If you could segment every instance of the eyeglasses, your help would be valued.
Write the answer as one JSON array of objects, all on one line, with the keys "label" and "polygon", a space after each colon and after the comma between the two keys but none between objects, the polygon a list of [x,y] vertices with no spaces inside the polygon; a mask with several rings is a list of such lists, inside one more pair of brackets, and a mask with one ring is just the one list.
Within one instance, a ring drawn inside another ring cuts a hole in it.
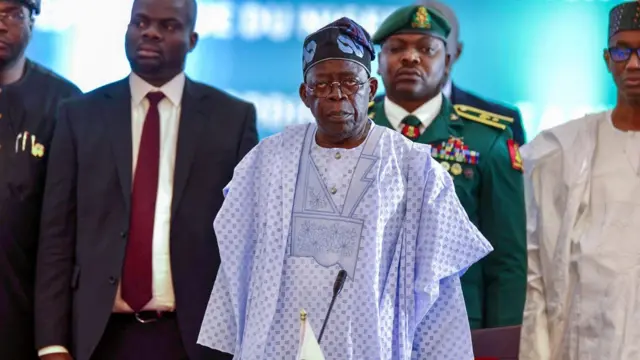
[{"label": "eyeglasses", "polygon": [[607,49],[611,59],[615,62],[623,62],[628,61],[631,57],[632,53],[636,52],[636,54],[640,59],[640,48],[631,48],[618,46],[614,46]]},{"label": "eyeglasses", "polygon": [[12,25],[13,26],[19,26],[24,24],[24,21],[26,17],[23,11],[19,10],[15,10],[15,11],[4,12],[0,12],[0,22],[1,22],[8,26]]},{"label": "eyeglasses", "polygon": [[314,95],[319,98],[324,98],[329,96],[333,90],[334,84],[337,84],[340,91],[345,95],[349,96],[354,94],[358,92],[363,84],[364,84],[369,80],[362,82],[355,79],[347,79],[337,82],[318,82],[311,84],[304,84],[307,88]]}]

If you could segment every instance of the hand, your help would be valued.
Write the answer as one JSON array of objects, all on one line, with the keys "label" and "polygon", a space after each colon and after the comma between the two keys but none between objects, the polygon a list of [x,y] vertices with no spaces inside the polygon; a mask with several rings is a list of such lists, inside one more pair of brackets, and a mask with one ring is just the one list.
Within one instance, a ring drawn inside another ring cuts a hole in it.
[{"label": "hand", "polygon": [[54,353],[52,354],[48,354],[40,357],[41,360],[73,360],[73,358],[67,353]]}]

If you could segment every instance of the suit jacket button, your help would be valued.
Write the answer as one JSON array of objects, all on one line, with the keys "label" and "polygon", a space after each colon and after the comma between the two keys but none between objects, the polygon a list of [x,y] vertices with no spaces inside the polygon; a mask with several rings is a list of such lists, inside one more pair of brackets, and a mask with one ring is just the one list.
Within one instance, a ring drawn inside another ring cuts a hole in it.
[{"label": "suit jacket button", "polygon": [[127,235],[125,231],[124,231],[120,233],[120,235],[122,238],[126,238]]},{"label": "suit jacket button", "polygon": [[109,283],[111,284],[115,284],[116,282],[116,278],[112,276],[110,276],[109,279]]}]

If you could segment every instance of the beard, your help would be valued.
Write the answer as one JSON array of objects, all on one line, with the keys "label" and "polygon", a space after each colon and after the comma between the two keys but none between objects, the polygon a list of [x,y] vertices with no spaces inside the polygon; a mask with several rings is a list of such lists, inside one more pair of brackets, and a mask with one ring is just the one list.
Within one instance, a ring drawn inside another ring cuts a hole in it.
[{"label": "beard", "polygon": [[7,44],[7,48],[0,52],[0,70],[4,70],[10,68],[18,62],[23,56],[26,50],[28,43],[29,37],[29,33],[24,33],[21,37],[20,41]]},{"label": "beard", "polygon": [[24,50],[20,51],[10,51],[8,54],[4,55],[0,55],[0,70],[4,70],[10,68],[17,63],[24,53]]},{"label": "beard", "polygon": [[162,63],[158,61],[138,61],[138,59],[132,59],[128,61],[133,72],[145,74],[153,74],[160,73],[164,67]]}]

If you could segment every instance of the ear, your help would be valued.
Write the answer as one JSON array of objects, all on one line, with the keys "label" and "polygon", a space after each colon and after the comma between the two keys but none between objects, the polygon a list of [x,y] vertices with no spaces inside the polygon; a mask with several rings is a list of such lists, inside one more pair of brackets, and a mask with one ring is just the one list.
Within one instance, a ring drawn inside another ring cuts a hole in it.
[{"label": "ear", "polygon": [[609,64],[610,66],[610,55],[608,49],[604,49],[603,52],[603,59],[608,72],[612,72],[611,71]]},{"label": "ear", "polygon": [[456,59],[459,59],[461,56],[464,46],[465,45],[461,42],[459,42],[457,48]]},{"label": "ear", "polygon": [[198,42],[199,38],[199,34],[195,32],[191,33],[190,37],[189,52],[192,52],[195,48]]},{"label": "ear", "polygon": [[452,66],[451,59],[451,55],[447,53],[445,55],[445,78],[448,78],[450,74],[451,70],[451,64]]},{"label": "ear", "polygon": [[302,83],[299,88],[299,95],[301,100],[305,105],[308,108],[310,108],[309,100],[310,101],[308,94],[306,85],[303,83]]},{"label": "ear", "polygon": [[379,84],[377,79],[373,77],[372,77],[368,79],[369,91],[369,101],[373,101],[377,92]]}]

